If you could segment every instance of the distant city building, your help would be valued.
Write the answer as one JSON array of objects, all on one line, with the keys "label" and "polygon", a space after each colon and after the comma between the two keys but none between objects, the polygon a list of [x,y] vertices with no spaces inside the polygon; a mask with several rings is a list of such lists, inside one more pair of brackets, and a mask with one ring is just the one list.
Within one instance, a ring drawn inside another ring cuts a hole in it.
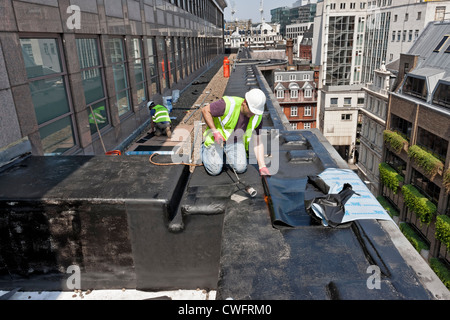
[{"label": "distant city building", "polygon": [[286,26],[286,38],[289,39],[293,39],[294,43],[294,53],[298,53],[299,51],[299,44],[302,42],[304,34],[307,33],[313,24],[313,22],[308,22],[304,23],[292,24]]},{"label": "distant city building", "polygon": [[226,30],[224,34],[225,46],[227,48],[239,48],[245,46],[255,49],[261,49],[274,48],[279,44],[283,44],[284,42],[282,35],[280,33],[280,24],[269,24],[264,22],[255,25],[251,23],[251,20],[246,20],[244,21],[230,22],[226,24]]},{"label": "distant city building", "polygon": [[329,1],[317,3],[317,12],[314,23],[313,63],[322,66],[322,81],[324,85],[333,86],[346,86],[360,83],[360,78],[363,59],[365,24],[367,11],[366,8],[367,1],[360,0],[350,3],[348,1],[338,0],[329,4]]},{"label": "distant city building", "polygon": [[400,58],[400,54],[408,51],[417,39],[422,31],[429,22],[434,21],[442,21],[445,17],[445,12],[447,12],[447,19],[450,19],[450,1],[419,1],[412,3],[408,0],[397,0],[393,1],[387,1],[385,6],[379,6],[372,3],[367,9],[367,15],[366,20],[367,24],[364,42],[363,62],[361,80],[363,83],[372,81],[373,72],[384,60],[388,64]]},{"label": "distant city building", "polygon": [[[364,99],[355,92],[364,88],[364,84],[373,82],[374,71],[385,61],[386,65],[390,62],[390,58],[394,59],[409,48],[425,26],[427,21],[438,19],[442,20],[444,16],[443,11],[450,11],[450,1],[416,2],[405,0],[368,1],[357,0],[350,2],[342,0],[326,0],[317,2],[317,11],[314,22],[314,30],[312,54],[313,63],[321,67],[319,88],[322,92],[319,96],[320,112],[336,111],[329,109],[337,100],[336,107],[344,109],[349,105],[345,103],[345,98]],[[336,138],[330,131],[338,117],[320,114],[320,129],[326,137],[333,140],[332,144],[340,151],[342,157],[351,163],[355,161],[354,157],[346,158],[352,155],[353,146],[360,142],[354,140],[350,141],[346,138]],[[353,134],[345,134],[356,138],[359,126],[355,125]],[[356,94],[344,96],[346,92]],[[328,119],[334,123],[327,123]],[[392,37],[395,30],[395,39]]]},{"label": "distant city building", "polygon": [[364,93],[361,85],[355,85],[359,80],[362,64],[363,42],[356,39],[363,39],[365,30],[365,21],[366,13],[365,6],[367,2],[362,0],[350,3],[346,1],[318,2],[316,16],[314,22],[314,30],[312,54],[313,63],[321,67],[319,86],[320,90],[319,97],[319,127],[322,132],[339,153],[344,160],[352,165],[355,161],[357,142],[358,109],[364,106]]},{"label": "distant city building", "polygon": [[323,82],[328,85],[348,85],[372,82],[373,71],[380,66],[384,60],[387,64],[399,58],[401,53],[407,52],[429,21],[441,21],[450,10],[450,1],[418,1],[413,3],[409,0],[365,1],[360,0],[352,2],[341,0],[332,1],[328,0],[318,2],[315,23],[313,54],[314,64],[323,66]]},{"label": "distant city building", "polygon": [[317,4],[315,3],[309,3],[299,6],[294,6],[290,11],[291,23],[300,23],[313,22],[316,14],[316,10]]},{"label": "distant city building", "polygon": [[275,23],[280,25],[280,32],[282,36],[286,36],[286,25],[291,24],[290,8],[285,6],[286,7],[281,7],[275,8],[270,11],[271,15],[271,23]]},{"label": "distant city building", "polygon": [[311,25],[307,32],[303,35],[301,40],[298,44],[298,57],[300,60],[304,60],[309,61],[310,64],[312,61],[312,53],[313,35],[314,25]]},{"label": "distant city building", "polygon": [[314,17],[316,13],[316,8],[317,4],[309,1],[303,1],[303,4],[300,5],[301,1],[297,1],[292,8],[286,6],[282,7],[275,8],[270,11],[271,15],[271,22],[280,24],[280,32],[283,36],[287,37],[287,26],[291,24],[299,24],[306,23],[314,21]]},{"label": "distant city building", "polygon": [[355,155],[357,144],[357,128],[359,120],[359,110],[364,107],[365,101],[365,95],[362,90],[362,86],[324,86],[319,92],[319,127],[324,135],[338,152],[344,160],[348,161],[349,164],[354,164],[355,160]]},{"label": "distant city building", "polygon": [[379,187],[380,183],[379,176],[379,165],[382,161],[383,151],[383,133],[386,127],[386,122],[389,98],[389,94],[392,84],[392,77],[391,72],[387,70],[383,63],[378,69],[374,71],[373,83],[367,83],[363,89],[366,93],[364,106],[360,108],[361,118],[359,134],[360,143],[357,147],[358,157],[356,157],[357,161],[358,172],[362,180],[366,182],[367,186],[374,195],[379,195]]}]

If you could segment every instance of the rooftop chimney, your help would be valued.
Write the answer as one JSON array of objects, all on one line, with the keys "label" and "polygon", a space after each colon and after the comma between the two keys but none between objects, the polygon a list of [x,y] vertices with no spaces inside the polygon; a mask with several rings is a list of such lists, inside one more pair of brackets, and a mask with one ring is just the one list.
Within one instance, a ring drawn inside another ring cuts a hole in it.
[{"label": "rooftop chimney", "polygon": [[292,66],[294,64],[293,61],[293,45],[294,47],[293,41],[292,39],[288,39],[286,43],[286,54],[288,58],[288,64]]}]

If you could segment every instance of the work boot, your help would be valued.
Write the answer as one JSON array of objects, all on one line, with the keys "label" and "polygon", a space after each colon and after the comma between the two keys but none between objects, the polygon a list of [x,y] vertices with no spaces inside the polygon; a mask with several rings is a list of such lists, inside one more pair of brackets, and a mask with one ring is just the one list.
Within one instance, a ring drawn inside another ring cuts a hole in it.
[{"label": "work boot", "polygon": [[168,138],[171,138],[172,134],[171,129],[169,126],[167,129],[166,127],[166,134]]}]

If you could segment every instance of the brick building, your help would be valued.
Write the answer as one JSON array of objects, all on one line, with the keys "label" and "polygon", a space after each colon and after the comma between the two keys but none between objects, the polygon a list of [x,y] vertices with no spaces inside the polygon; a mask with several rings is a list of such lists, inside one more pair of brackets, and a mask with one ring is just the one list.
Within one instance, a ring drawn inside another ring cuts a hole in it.
[{"label": "brick building", "polygon": [[316,124],[317,112],[317,81],[316,71],[311,70],[305,71],[291,71],[274,71],[274,93],[287,118],[291,124],[292,128],[296,130],[309,129],[317,128]]},{"label": "brick building", "polygon": [[[390,171],[398,174],[395,180],[399,188],[382,184],[382,194],[399,213],[399,220],[405,222],[414,231],[429,250],[430,255],[448,262],[450,261],[449,249],[441,239],[436,236],[436,223],[438,219],[450,215],[449,179],[450,143],[450,22],[432,22],[425,29],[408,53],[401,55],[396,88],[390,95],[386,126],[391,136],[389,141],[398,140],[400,147],[396,148],[393,143],[385,143],[383,152],[384,164]],[[419,199],[427,207],[421,210],[407,198]],[[428,162],[433,165],[424,165]]]}]

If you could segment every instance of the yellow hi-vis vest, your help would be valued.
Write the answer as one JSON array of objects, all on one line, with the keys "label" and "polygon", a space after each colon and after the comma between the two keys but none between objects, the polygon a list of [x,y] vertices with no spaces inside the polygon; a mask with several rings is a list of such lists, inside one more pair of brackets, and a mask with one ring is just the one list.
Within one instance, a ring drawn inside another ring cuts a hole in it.
[{"label": "yellow hi-vis vest", "polygon": [[155,113],[152,119],[154,123],[167,122],[171,122],[168,110],[163,106],[162,105],[158,105],[154,107],[153,110],[155,110]]},{"label": "yellow hi-vis vest", "polygon": [[[224,137],[227,141],[229,139],[236,127],[240,114],[242,104],[245,99],[237,97],[224,96],[223,99],[226,104],[225,112],[223,116],[219,117],[212,117],[216,128]],[[248,152],[249,145],[253,132],[260,124],[262,120],[262,115],[258,116],[255,115],[250,118],[246,131],[243,138],[245,143],[246,151]],[[204,144],[206,148],[210,146],[214,143],[214,138],[212,132],[209,127],[208,127],[204,134],[205,138]]]}]

